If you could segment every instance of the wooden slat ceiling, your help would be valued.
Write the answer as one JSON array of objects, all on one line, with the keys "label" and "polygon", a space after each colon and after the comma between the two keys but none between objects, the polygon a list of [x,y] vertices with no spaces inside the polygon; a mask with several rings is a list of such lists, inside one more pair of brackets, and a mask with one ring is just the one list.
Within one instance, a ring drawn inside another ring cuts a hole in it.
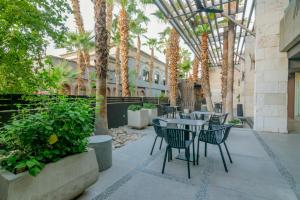
[{"label": "wooden slat ceiling", "polygon": [[[169,21],[171,25],[175,28],[185,42],[195,54],[200,58],[200,43],[201,45],[200,37],[196,35],[195,27],[202,24],[208,24],[210,28],[209,39],[209,53],[210,61],[213,66],[220,66],[222,62],[223,48],[223,33],[228,24],[227,24],[224,16],[220,14],[216,14],[213,18],[207,13],[203,12],[196,12],[196,0],[155,0],[155,3]],[[200,0],[204,7],[220,8],[224,10],[224,13],[235,19],[238,22],[248,29],[254,31],[255,13],[255,0]],[[235,29],[235,63],[238,64],[244,52],[245,46],[245,37],[249,35],[249,33],[237,25]],[[197,22],[196,25],[192,22]]]}]

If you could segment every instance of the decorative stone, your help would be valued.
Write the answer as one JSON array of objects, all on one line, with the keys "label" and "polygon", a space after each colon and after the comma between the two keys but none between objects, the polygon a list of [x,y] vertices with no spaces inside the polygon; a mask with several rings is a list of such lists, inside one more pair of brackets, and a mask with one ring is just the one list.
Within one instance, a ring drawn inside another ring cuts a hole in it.
[{"label": "decorative stone", "polygon": [[14,174],[5,170],[0,170],[0,200],[31,200],[35,199],[50,200],[54,199],[57,200],[68,200],[73,199],[80,194],[87,188],[97,181],[98,177],[98,167],[95,152],[93,149],[89,149],[88,152],[78,154],[66,157],[56,162],[47,164],[43,170],[35,177],[31,176],[27,171],[19,174]]},{"label": "decorative stone", "polygon": [[112,165],[112,137],[108,135],[96,135],[98,136],[93,136],[89,137],[89,147],[93,148],[95,151],[99,168],[99,172],[103,171],[111,167]]}]

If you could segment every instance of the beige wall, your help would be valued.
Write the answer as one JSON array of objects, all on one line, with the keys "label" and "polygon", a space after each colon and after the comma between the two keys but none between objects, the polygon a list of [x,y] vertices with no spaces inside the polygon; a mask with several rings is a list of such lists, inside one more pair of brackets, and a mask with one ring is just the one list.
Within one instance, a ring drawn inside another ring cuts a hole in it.
[{"label": "beige wall", "polygon": [[279,33],[280,21],[284,14],[284,10],[288,4],[288,0],[260,0],[256,2],[256,24],[255,28],[256,32],[255,49],[255,90],[254,119],[254,128],[256,131],[277,132],[283,133],[287,132],[287,93],[288,71],[288,61],[286,53],[280,53],[279,48]]},{"label": "beige wall", "polygon": [[243,105],[244,116],[247,117],[253,117],[254,115],[254,83],[255,61],[254,46],[255,42],[255,38],[249,35],[246,39],[245,47],[245,52],[243,56],[244,56],[245,60],[241,60],[241,101]]}]

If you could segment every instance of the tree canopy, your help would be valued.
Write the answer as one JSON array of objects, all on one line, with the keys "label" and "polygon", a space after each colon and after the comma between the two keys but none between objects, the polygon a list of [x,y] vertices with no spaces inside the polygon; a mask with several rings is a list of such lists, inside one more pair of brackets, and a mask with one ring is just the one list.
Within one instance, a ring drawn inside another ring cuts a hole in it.
[{"label": "tree canopy", "polygon": [[68,3],[64,0],[8,0],[1,0],[0,3],[0,93],[27,93],[34,92],[39,85],[43,84],[43,80],[38,78],[38,72],[44,65],[43,59],[45,55],[45,50],[51,39],[57,44],[62,42],[66,31],[65,22],[67,18],[67,14],[70,10]]}]

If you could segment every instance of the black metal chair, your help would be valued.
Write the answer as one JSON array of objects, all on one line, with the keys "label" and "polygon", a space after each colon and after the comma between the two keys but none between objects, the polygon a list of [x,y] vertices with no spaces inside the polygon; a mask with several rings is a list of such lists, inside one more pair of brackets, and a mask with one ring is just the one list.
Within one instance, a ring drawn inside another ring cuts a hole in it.
[{"label": "black metal chair", "polygon": [[163,126],[162,126],[161,122],[165,122],[166,124],[166,121],[158,118],[156,118],[152,120],[152,122],[156,135],[153,145],[151,150],[150,155],[152,155],[154,147],[155,147],[156,141],[158,137],[162,139],[161,140],[159,150],[161,150],[161,148],[163,140],[164,134],[164,129],[167,127]]},{"label": "black metal chair", "polygon": [[225,141],[226,141],[229,134],[230,130],[232,126],[230,125],[213,125],[212,124],[211,129],[205,130],[201,130],[199,136],[198,135],[197,152],[197,164],[199,164],[199,143],[201,142],[205,142],[205,144],[209,143],[210,144],[217,145],[219,149],[223,163],[226,173],[228,171],[225,159],[224,160],[223,152],[221,146],[221,144],[224,144],[227,154],[231,163],[232,163],[232,160],[228,149]]},{"label": "black metal chair", "polygon": [[224,113],[221,118],[222,118],[222,125],[224,125],[227,119],[228,115],[228,113]]},{"label": "black metal chair", "polygon": [[191,119],[191,114],[187,113],[179,112],[179,115],[180,119]]},{"label": "black metal chair", "polygon": [[195,132],[189,130],[172,128],[166,128],[165,131],[164,138],[167,144],[167,147],[165,153],[162,171],[162,175],[164,173],[166,161],[167,156],[168,156],[168,160],[172,160],[172,148],[179,149],[177,150],[184,149],[185,151],[185,155],[187,163],[188,173],[188,178],[190,178],[190,145],[192,145],[193,151],[193,163],[195,166],[195,150],[194,146]]}]

